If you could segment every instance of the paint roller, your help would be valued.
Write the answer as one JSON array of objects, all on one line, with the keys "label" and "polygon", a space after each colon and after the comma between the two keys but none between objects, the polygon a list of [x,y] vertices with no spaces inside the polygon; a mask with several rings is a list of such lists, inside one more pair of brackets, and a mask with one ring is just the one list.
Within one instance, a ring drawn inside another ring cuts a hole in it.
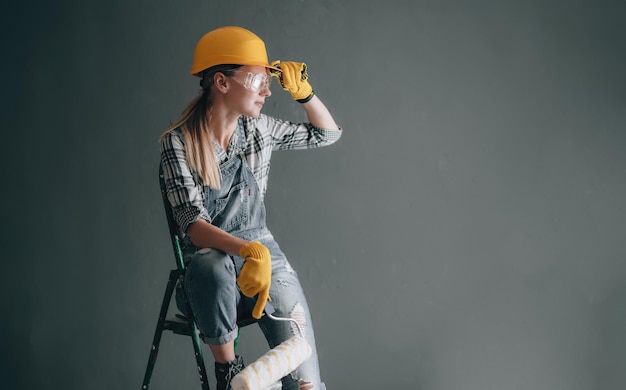
[{"label": "paint roller", "polygon": [[296,369],[301,364],[311,356],[312,351],[311,347],[304,337],[304,334],[299,323],[295,319],[277,317],[273,316],[274,309],[268,302],[265,309],[265,315],[273,320],[280,321],[288,321],[292,322],[296,325],[299,334],[293,336],[270,350],[254,362],[247,366],[234,377],[230,382],[232,390],[261,390],[265,389]]}]

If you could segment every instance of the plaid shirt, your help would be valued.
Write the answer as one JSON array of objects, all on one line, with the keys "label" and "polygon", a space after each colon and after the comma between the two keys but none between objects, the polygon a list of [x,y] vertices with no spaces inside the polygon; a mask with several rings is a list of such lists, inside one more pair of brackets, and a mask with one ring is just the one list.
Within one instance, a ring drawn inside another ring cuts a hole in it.
[{"label": "plaid shirt", "polygon": [[[238,122],[238,130],[243,127],[243,133],[246,139],[244,153],[248,165],[251,169],[259,187],[262,198],[265,195],[270,167],[271,153],[276,150],[287,150],[315,148],[332,144],[340,138],[342,132],[338,130],[323,129],[315,127],[309,123],[292,123],[262,114],[257,118],[241,116]],[[183,136],[180,129],[175,129],[165,136],[161,143],[161,159],[168,198],[172,207],[174,217],[180,230],[184,234],[191,223],[201,218],[211,222],[204,201],[203,191],[210,191],[210,187],[205,187],[196,174],[191,172],[187,162]],[[239,131],[234,131],[227,152],[215,143],[216,155],[220,163],[236,156],[238,137]]]}]

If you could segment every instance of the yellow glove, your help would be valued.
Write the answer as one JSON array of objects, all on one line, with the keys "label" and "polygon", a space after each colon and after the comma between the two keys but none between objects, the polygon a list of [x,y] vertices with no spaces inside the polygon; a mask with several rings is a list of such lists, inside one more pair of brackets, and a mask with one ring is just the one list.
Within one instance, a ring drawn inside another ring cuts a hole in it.
[{"label": "yellow glove", "polygon": [[311,86],[308,81],[307,65],[304,63],[296,62],[292,62],[276,60],[271,65],[280,69],[280,71],[270,70],[270,73],[277,78],[280,84],[283,89],[290,92],[294,100],[304,103],[310,100],[314,94]]},{"label": "yellow glove", "polygon": [[253,297],[258,294],[257,301],[252,314],[254,318],[259,319],[261,318],[266,302],[270,299],[269,295],[269,291],[271,284],[271,255],[267,247],[257,241],[244,245],[240,250],[240,255],[245,261],[238,278],[237,282],[243,294],[249,297]]}]

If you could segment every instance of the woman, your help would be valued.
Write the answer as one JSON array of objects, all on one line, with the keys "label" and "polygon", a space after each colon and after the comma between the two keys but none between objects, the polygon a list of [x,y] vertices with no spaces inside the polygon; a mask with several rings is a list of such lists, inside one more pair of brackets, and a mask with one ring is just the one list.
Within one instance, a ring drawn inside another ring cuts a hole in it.
[{"label": "woman", "polygon": [[[296,331],[291,322],[275,321],[262,315],[267,300],[271,299],[276,316],[293,318],[300,324],[313,351],[312,356],[293,373],[282,379],[283,389],[324,389],[320,377],[313,330],[307,303],[297,276],[266,226],[264,200],[272,150],[313,148],[328,145],[339,139],[341,132],[327,108],[313,92],[309,83],[305,63],[268,61],[264,42],[253,33],[240,27],[228,26],[208,32],[197,44],[191,73],[201,79],[201,93],[187,106],[179,119],[161,136],[161,160],[168,197],[180,232],[187,270],[184,285],[200,330],[214,357],[218,390],[230,389],[230,379],[243,368],[243,359],[234,353],[234,342],[237,336],[237,315],[251,310],[272,348],[294,335]],[[310,123],[293,123],[261,114],[265,99],[271,96],[269,86],[272,76],[301,104]]]}]

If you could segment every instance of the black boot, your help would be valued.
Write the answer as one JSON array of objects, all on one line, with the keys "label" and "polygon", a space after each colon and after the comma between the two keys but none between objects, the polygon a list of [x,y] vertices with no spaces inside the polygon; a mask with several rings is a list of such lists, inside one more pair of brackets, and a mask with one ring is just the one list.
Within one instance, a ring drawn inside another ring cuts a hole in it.
[{"label": "black boot", "polygon": [[227,363],[221,363],[215,362],[215,373],[217,381],[217,390],[231,390],[230,381],[245,367],[242,357],[237,355],[235,359]]}]

